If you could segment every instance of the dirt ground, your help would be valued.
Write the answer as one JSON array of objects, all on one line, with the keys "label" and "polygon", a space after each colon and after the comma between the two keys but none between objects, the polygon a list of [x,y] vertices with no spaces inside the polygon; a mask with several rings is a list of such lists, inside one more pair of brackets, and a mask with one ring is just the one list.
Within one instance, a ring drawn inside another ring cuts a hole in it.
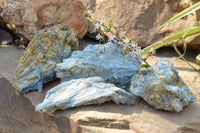
[{"label": "dirt ground", "polygon": [[[197,101],[184,109],[183,111],[179,113],[156,110],[152,108],[139,98],[134,106],[121,105],[116,105],[113,103],[108,103],[101,105],[94,105],[76,108],[64,111],[57,111],[54,115],[60,119],[56,121],[62,121],[68,125],[65,131],[73,132],[70,128],[75,124],[70,124],[71,120],[78,123],[86,132],[127,132],[125,133],[134,132],[154,133],[189,132],[193,132],[197,133],[200,132],[200,73],[196,72],[184,62],[177,57],[177,55],[172,48],[162,48],[157,51],[156,55],[150,57],[147,61],[152,65],[162,58],[166,58],[173,62],[176,69],[183,80],[197,97]],[[17,64],[23,51],[12,45],[0,45],[0,91],[0,133],[25,132],[35,133],[38,132],[50,133],[58,132],[60,122],[55,122],[55,117],[52,117],[46,114],[41,114],[34,112],[34,108],[38,103],[42,101],[45,95],[46,91],[60,82],[59,80],[49,83],[44,86],[45,90],[42,94],[35,91],[27,93],[26,94],[27,99],[22,96],[24,95],[16,96],[14,90],[9,82],[11,82],[13,78]],[[186,56],[186,58],[197,68],[200,66],[194,65],[194,58],[198,53],[194,51],[188,50]],[[86,39],[81,41],[81,50],[87,44],[95,42],[91,40]],[[69,119],[64,120],[63,117],[68,117]],[[122,127],[119,126],[121,123]]]}]

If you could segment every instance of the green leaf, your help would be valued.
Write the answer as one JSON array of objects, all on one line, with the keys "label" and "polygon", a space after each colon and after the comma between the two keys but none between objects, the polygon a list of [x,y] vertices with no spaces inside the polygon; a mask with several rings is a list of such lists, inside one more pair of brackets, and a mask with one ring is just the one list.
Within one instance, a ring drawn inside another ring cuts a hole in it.
[{"label": "green leaf", "polygon": [[97,24],[98,22],[99,21],[93,20],[93,24]]},{"label": "green leaf", "polygon": [[85,17],[88,17],[90,15],[87,13],[85,13]]},{"label": "green leaf", "polygon": [[110,29],[105,29],[106,33],[110,32]]},{"label": "green leaf", "polygon": [[189,31],[187,28],[187,32],[184,31],[168,37],[169,38],[164,39],[161,41],[155,43],[147,47],[142,50],[142,55],[144,55],[150,52],[151,49],[155,49],[155,50],[171,42],[176,40],[181,39],[184,37],[182,36],[186,37],[199,33],[200,33],[200,26],[198,25],[199,26],[195,26],[189,29]]},{"label": "green leaf", "polygon": [[110,30],[113,26],[113,24],[110,24]]},{"label": "green leaf", "polygon": [[142,68],[146,68],[151,67],[147,64],[142,64]]},{"label": "green leaf", "polygon": [[200,64],[200,55],[199,53],[196,57],[196,62],[199,66]]},{"label": "green leaf", "polygon": [[187,8],[172,18],[166,22],[162,25],[159,27],[161,28],[168,24],[173,22],[191,13],[199,9],[200,9],[200,2],[197,2],[197,3],[193,5],[188,8]]}]

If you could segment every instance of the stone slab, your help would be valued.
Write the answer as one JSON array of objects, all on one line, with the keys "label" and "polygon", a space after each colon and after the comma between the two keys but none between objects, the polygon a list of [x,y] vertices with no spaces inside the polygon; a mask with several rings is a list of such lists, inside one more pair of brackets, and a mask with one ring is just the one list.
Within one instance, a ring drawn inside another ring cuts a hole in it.
[{"label": "stone slab", "polygon": [[46,114],[41,114],[34,111],[34,108],[30,101],[21,94],[17,95],[16,96],[15,90],[10,82],[4,78],[0,78],[0,132],[3,133],[55,133],[72,133],[77,132],[81,133],[82,132],[78,125],[73,122],[68,118],[64,117],[56,117],[50,116]]}]

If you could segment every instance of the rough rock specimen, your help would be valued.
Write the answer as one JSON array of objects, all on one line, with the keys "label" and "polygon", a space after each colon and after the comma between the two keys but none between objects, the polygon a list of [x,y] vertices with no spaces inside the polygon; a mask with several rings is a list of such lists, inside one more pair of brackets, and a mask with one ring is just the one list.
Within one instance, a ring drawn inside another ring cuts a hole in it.
[{"label": "rough rock specimen", "polygon": [[[172,35],[176,33],[181,32],[187,27],[191,25],[191,23],[196,23],[197,19],[196,17],[196,13],[188,15],[186,18],[176,21],[176,23],[171,24],[160,29],[160,25],[161,25],[179,12],[188,7],[192,4],[194,0],[158,0],[156,3],[155,0],[139,0],[141,1],[133,0],[123,0],[125,1],[119,0],[82,0],[83,4],[85,5],[87,9],[89,14],[94,18],[102,22],[107,25],[111,23],[120,29],[120,31],[126,31],[127,36],[132,38],[137,41],[139,45],[146,46],[155,42],[160,41],[169,35]],[[196,37],[194,41],[188,44],[190,46],[194,46],[194,48],[199,48],[199,37]],[[89,28],[88,30],[92,31],[94,30]],[[195,0],[196,2],[199,0]],[[198,18],[200,18],[200,14]],[[181,45],[185,43],[179,44]],[[88,26],[91,27],[91,25]]]},{"label": "rough rock specimen", "polygon": [[89,77],[91,78],[86,78],[76,79],[64,82],[48,91],[44,100],[42,103],[38,104],[35,110],[38,111],[43,112],[47,112],[51,113],[58,109],[64,110],[64,109],[81,106],[86,105],[97,104],[101,104],[108,101],[112,101],[116,103],[117,104],[126,104],[130,105],[134,103],[134,96],[130,93],[120,88],[119,88],[112,84],[104,83],[103,79],[99,77]]},{"label": "rough rock specimen", "polygon": [[73,30],[69,27],[63,24],[59,24],[51,28],[47,28],[40,31],[31,41],[28,46],[26,51],[22,54],[20,61],[17,67],[13,84],[14,87],[21,92],[26,92],[30,90],[34,90],[38,89],[41,93],[42,89],[42,83],[45,83],[55,78],[56,74],[55,70],[56,64],[62,62],[63,59],[68,57],[71,53],[71,50],[77,50],[78,48],[78,41],[77,41]]},{"label": "rough rock specimen", "polygon": [[57,73],[55,75],[63,81],[67,81],[71,79],[83,78],[92,77],[98,76],[103,78],[106,82],[113,83],[118,86],[121,87],[129,87],[131,77],[139,72],[141,68],[141,57],[139,56],[133,57],[129,54],[125,54],[122,52],[123,46],[121,46],[117,44],[108,43],[104,45],[89,45],[82,51],[75,51],[73,52],[71,57],[67,59],[64,60],[63,63],[59,63],[56,68]]},{"label": "rough rock specimen", "polygon": [[0,3],[0,8],[2,11],[2,18],[16,30],[28,39],[32,39],[33,36],[40,30],[44,28],[50,27],[57,24],[64,23],[68,25],[74,29],[76,33],[76,37],[79,39],[83,37],[87,31],[87,20],[84,15],[85,11],[85,8],[79,0],[41,0],[5,0],[1,0]]},{"label": "rough rock specimen", "polygon": [[149,104],[156,109],[159,109],[178,112],[182,111],[184,107],[195,101],[196,99],[195,95],[190,91],[188,87],[178,75],[178,73],[174,68],[173,64],[166,59],[162,59],[153,66],[144,70],[142,75],[134,75],[131,80],[131,84],[130,91],[134,94],[138,96],[140,96]]}]

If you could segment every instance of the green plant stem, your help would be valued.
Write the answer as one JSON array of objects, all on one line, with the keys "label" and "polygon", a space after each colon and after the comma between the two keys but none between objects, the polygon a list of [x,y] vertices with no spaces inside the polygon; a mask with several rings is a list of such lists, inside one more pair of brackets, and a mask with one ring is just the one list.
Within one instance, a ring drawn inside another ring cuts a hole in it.
[{"label": "green plant stem", "polygon": [[[101,23],[99,21],[95,19],[90,16],[88,16],[88,18],[96,22],[97,22]],[[119,39],[120,39],[120,37],[112,31],[111,30],[108,32],[110,32],[116,37]],[[107,29],[109,29],[103,22],[101,25],[102,26]]]},{"label": "green plant stem", "polygon": [[150,67],[152,66],[146,61],[146,60],[142,58],[142,61]]},{"label": "green plant stem", "polygon": [[[116,37],[119,39],[120,39],[120,37],[112,31],[110,29],[109,33],[110,32]],[[107,29],[109,29],[106,25],[102,23],[102,26]]]},{"label": "green plant stem", "polygon": [[178,40],[183,38],[183,36],[186,37],[199,33],[200,33],[200,26],[196,26],[187,31],[187,34],[184,30],[184,32],[181,32],[177,34],[171,36],[159,42],[157,42],[147,47],[142,50],[142,55],[144,55],[150,52],[152,48],[153,49],[155,50],[173,41]]},{"label": "green plant stem", "polygon": [[[191,67],[195,70],[195,71],[200,72],[200,70],[197,69],[193,66],[182,56],[181,59],[182,59]],[[180,57],[182,55],[176,46],[176,44],[173,44],[174,49],[177,53]]]}]

